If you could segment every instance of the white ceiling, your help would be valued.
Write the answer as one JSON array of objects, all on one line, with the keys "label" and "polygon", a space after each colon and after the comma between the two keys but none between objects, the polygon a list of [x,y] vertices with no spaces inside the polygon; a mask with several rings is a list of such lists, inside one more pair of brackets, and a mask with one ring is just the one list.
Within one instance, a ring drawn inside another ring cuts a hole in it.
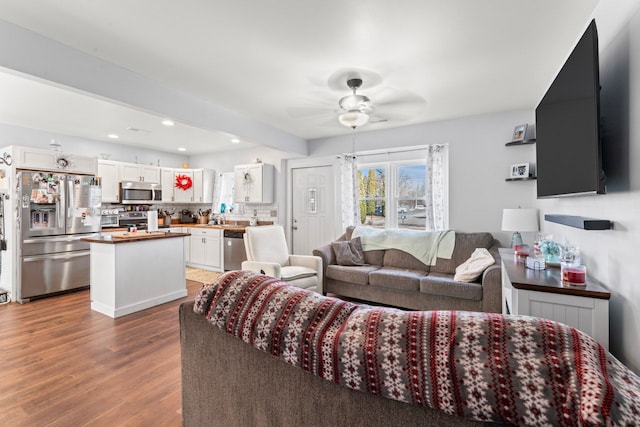
[{"label": "white ceiling", "polygon": [[[81,0],[0,0],[0,19],[140,74],[147,78],[301,138],[312,139],[352,132],[336,121],[337,100],[349,93],[345,78],[354,75],[365,79],[359,92],[370,97],[375,108],[373,121],[359,130],[365,131],[507,110],[534,108],[587,24],[599,0],[421,0],[394,2],[383,0],[335,0],[313,1],[287,0],[258,1],[184,0],[91,1]],[[262,142],[254,139],[234,146],[227,128],[216,132],[197,128],[184,121],[169,129],[158,123],[166,117],[99,97],[10,73],[0,75],[0,122],[105,141],[107,133],[120,134],[117,142],[174,152],[178,146],[186,146],[191,154],[248,147]],[[125,130],[131,127],[144,130],[140,133]]]}]

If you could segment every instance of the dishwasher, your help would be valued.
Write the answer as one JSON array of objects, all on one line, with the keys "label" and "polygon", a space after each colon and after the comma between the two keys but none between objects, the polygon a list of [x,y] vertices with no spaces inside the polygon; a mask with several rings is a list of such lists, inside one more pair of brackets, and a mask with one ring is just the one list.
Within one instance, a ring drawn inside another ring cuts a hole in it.
[{"label": "dishwasher", "polygon": [[243,236],[244,231],[238,230],[224,230],[223,233],[224,255],[224,271],[235,270],[241,270],[241,263],[246,260],[246,255]]}]

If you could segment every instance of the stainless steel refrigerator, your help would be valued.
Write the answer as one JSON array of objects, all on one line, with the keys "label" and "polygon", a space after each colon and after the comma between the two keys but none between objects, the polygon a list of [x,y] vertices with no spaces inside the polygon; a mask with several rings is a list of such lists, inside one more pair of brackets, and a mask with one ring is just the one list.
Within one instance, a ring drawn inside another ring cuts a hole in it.
[{"label": "stainless steel refrigerator", "polygon": [[89,267],[89,243],[79,239],[99,235],[101,227],[100,222],[101,189],[99,179],[93,176],[33,171],[19,171],[18,176],[18,194],[20,198],[18,212],[18,226],[22,238],[20,243],[18,278],[19,284],[18,301],[26,302],[31,299],[73,289],[89,286],[90,282]]}]

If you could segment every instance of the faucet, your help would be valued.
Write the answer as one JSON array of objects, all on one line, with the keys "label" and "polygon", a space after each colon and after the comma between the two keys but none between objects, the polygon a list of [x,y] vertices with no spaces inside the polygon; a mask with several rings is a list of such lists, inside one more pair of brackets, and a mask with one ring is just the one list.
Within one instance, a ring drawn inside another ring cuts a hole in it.
[{"label": "faucet", "polygon": [[221,213],[219,214],[214,215],[213,220],[214,224],[219,225],[223,225],[226,221],[225,215]]}]

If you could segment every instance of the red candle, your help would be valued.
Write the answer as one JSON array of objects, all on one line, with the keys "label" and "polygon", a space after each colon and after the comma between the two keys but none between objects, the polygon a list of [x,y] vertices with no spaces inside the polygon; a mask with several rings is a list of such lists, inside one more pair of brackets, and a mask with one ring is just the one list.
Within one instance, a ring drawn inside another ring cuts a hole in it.
[{"label": "red candle", "polygon": [[562,267],[562,278],[563,282],[566,282],[570,284],[584,284],[586,280],[586,271],[584,267],[577,266],[579,267]]}]

